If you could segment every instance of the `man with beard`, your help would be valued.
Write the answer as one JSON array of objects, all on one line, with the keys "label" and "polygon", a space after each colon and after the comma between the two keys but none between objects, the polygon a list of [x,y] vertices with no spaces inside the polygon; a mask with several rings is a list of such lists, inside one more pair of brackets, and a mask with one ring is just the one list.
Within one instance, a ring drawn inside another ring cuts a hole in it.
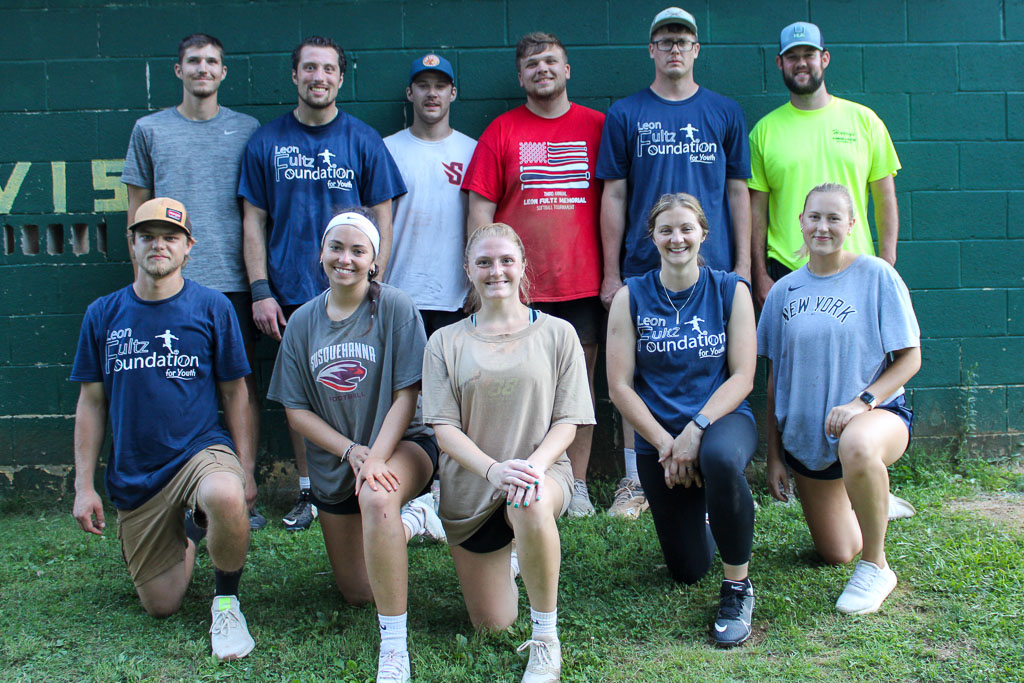
[{"label": "man with beard", "polygon": [[[260,127],[249,140],[243,158],[238,193],[243,201],[244,256],[252,297],[253,320],[260,332],[280,341],[288,317],[301,305],[323,290],[322,276],[309,257],[317,251],[323,229],[340,208],[366,205],[373,211],[381,235],[376,267],[384,273],[391,250],[392,200],[406,191],[400,172],[377,131],[338,108],[335,101],[344,79],[346,60],[343,50],[331,39],[313,35],[302,41],[292,54],[292,78],[299,95],[296,109]],[[283,520],[287,530],[307,529],[315,516],[302,437],[291,433],[300,484],[300,495],[292,511]]]},{"label": "man with beard", "polygon": [[[571,72],[564,46],[555,35],[537,32],[524,35],[516,45],[516,63],[519,81],[527,95],[527,103],[496,118],[481,135],[461,189],[469,192],[468,235],[484,224],[499,222],[510,225],[522,239],[529,264],[531,306],[566,320],[574,326],[584,350],[591,390],[598,343],[604,330],[604,310],[598,298],[601,281],[601,255],[599,225],[601,185],[594,174],[604,114],[570,102],[565,88]],[[587,516],[595,513],[585,481],[590,455],[593,426],[579,427],[568,451],[575,482],[568,510],[569,516]]]},{"label": "man with beard", "polygon": [[830,53],[825,49],[819,27],[807,22],[795,22],[782,30],[776,63],[790,92],[790,100],[761,119],[750,133],[752,177],[749,182],[752,218],[752,274],[756,301],[760,307],[775,280],[805,264],[807,258],[798,254],[803,243],[798,219],[808,190],[827,181],[847,186],[853,196],[855,225],[851,234],[843,248],[858,253],[875,255],[867,215],[868,191],[874,202],[879,256],[893,265],[896,259],[898,216],[894,177],[900,164],[887,130],[876,114],[867,107],[828,94],[823,75],[830,62]]},{"label": "man with beard", "polygon": [[[160,197],[141,203],[129,228],[133,260],[137,267],[133,283],[92,303],[85,314],[70,380],[81,383],[74,432],[75,492],[73,515],[83,531],[101,536],[106,526],[103,506],[93,484],[108,415],[112,431],[112,446],[106,467],[106,490],[117,511],[118,535],[124,561],[145,611],[153,617],[167,617],[180,609],[192,575],[197,543],[186,535],[184,509],[193,509],[195,524],[207,528],[207,547],[214,570],[215,594],[211,608],[211,653],[222,661],[244,657],[255,647],[239,605],[239,584],[249,545],[248,506],[256,497],[250,415],[245,377],[251,373],[232,304],[221,294],[182,277],[182,269],[195,242],[187,210],[178,200]],[[218,417],[218,394],[224,413],[225,430]]]}]

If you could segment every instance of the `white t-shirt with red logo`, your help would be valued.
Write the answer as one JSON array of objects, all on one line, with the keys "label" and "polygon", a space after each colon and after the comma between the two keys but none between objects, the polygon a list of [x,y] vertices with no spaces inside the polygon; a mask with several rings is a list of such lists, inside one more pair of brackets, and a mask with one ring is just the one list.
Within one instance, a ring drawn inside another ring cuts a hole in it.
[{"label": "white t-shirt with red logo", "polygon": [[594,175],[605,114],[571,103],[570,111],[557,118],[547,119],[534,114],[523,105],[496,118],[481,136],[462,187],[498,204],[494,221],[506,223],[514,228],[524,243],[531,286],[531,299],[538,302],[567,301],[595,296],[599,293],[602,275],[602,261],[599,220],[602,183]]},{"label": "white t-shirt with red logo", "polygon": [[460,189],[477,141],[455,130],[441,141],[428,141],[417,138],[407,128],[383,139],[399,168],[408,192],[394,201],[393,241],[388,270],[383,281],[406,291],[420,310],[452,311],[461,308],[470,287],[463,268],[466,218],[468,198]]}]

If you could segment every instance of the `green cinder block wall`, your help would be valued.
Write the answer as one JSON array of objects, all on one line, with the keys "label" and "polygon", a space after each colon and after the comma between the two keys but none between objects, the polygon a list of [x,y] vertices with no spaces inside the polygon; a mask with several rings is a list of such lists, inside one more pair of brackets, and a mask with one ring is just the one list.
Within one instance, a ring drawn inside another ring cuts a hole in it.
[{"label": "green cinder block wall", "polygon": [[[0,494],[36,488],[67,488],[77,387],[67,382],[82,315],[89,301],[130,281],[124,239],[126,194],[118,179],[131,127],[137,117],[180,102],[180,85],[172,70],[177,40],[196,30],[216,35],[226,44],[228,73],[220,101],[266,121],[292,107],[296,93],[290,78],[290,51],[305,34],[329,34],[345,48],[350,62],[340,97],[342,106],[386,135],[409,123],[404,90],[410,59],[430,49],[450,58],[457,70],[458,99],[451,110],[455,127],[477,137],[494,116],[521,102],[511,47],[522,33],[534,30],[552,31],[568,45],[571,67],[570,98],[598,109],[651,83],[653,72],[645,46],[650,17],[669,3],[626,0],[469,0],[305,2],[208,2],[89,0],[7,0],[0,5],[6,47],[0,61],[0,208],[3,247],[0,270]],[[788,96],[774,64],[778,31],[790,21],[809,20],[820,24],[833,57],[826,79],[832,93],[867,104],[880,114],[894,139],[904,168],[896,178],[901,218],[898,268],[911,289],[923,336],[924,366],[908,391],[917,419],[914,438],[946,442],[962,434],[967,394],[975,399],[973,432],[986,447],[1005,452],[1021,440],[1024,418],[1024,1],[1012,0],[938,2],[933,0],[763,0],[734,3],[682,1],[698,20],[702,49],[696,68],[698,83],[739,100],[750,126]],[[281,414],[267,405],[260,465],[266,473],[289,451]],[[604,472],[616,468],[617,440],[605,391],[600,402],[595,462]],[[255,369],[264,388],[269,377],[274,347],[266,344]],[[763,380],[755,391],[755,403],[763,404]]]}]

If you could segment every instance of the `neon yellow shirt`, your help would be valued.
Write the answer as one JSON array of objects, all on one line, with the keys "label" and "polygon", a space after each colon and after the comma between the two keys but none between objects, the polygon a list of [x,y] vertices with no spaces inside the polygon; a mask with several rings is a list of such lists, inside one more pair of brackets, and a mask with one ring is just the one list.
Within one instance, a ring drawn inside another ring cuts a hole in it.
[{"label": "neon yellow shirt", "polygon": [[767,255],[794,271],[808,260],[795,255],[803,245],[798,219],[807,193],[814,187],[825,182],[840,183],[849,188],[853,197],[856,222],[851,235],[844,244],[844,248],[855,253],[876,255],[867,219],[868,183],[893,175],[901,168],[895,149],[884,124],[872,110],[862,105],[832,96],[829,104],[820,109],[810,111],[797,109],[789,102],[769,113],[758,122],[749,135],[752,177],[748,181],[748,188],[769,193],[769,221],[767,241]]}]

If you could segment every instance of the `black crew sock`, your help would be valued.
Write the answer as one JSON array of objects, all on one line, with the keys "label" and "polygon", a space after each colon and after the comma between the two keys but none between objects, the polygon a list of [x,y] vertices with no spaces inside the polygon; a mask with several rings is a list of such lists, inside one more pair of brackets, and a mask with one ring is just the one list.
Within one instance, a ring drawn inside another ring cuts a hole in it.
[{"label": "black crew sock", "polygon": [[237,596],[240,580],[244,566],[233,572],[226,572],[219,569],[215,568],[215,595],[222,596]]}]

